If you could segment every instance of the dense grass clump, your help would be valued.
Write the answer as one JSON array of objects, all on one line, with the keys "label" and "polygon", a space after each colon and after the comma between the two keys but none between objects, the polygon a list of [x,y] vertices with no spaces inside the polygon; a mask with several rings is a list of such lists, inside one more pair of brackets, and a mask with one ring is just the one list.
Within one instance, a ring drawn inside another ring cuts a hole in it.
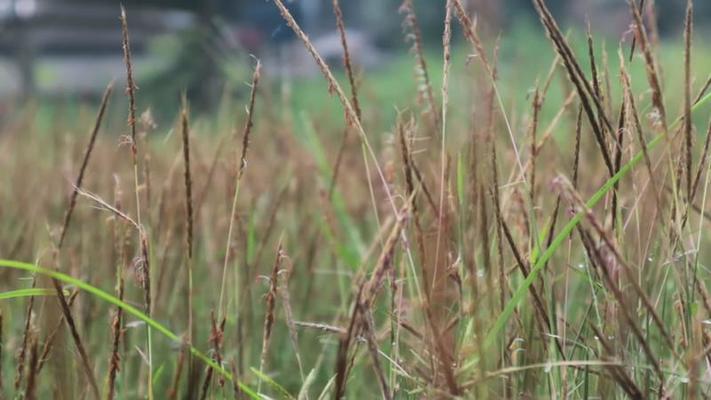
[{"label": "dense grass clump", "polygon": [[[500,41],[482,35],[461,0],[447,0],[440,59],[425,53],[413,1],[402,1],[403,32],[413,54],[383,71],[362,75],[350,50],[339,0],[332,2],[345,57],[342,74],[326,63],[280,0],[273,2],[315,61],[324,79],[307,83],[276,80],[256,62],[245,99],[226,99],[212,115],[192,115],[186,98],[173,127],[158,127],[142,101],[131,62],[129,18],[121,13],[127,96],[113,95],[109,84],[95,117],[84,107],[74,118],[44,117],[38,105],[26,104],[0,125],[0,271],[4,281],[0,298],[0,398],[296,398],[697,398],[711,395],[711,316],[708,194],[711,103],[708,50],[694,40],[692,0],[688,2],[682,45],[660,42],[655,27],[653,2],[629,1],[631,32],[621,43],[603,42],[590,32],[563,33],[543,0],[532,0],[543,28]],[[128,112],[128,124],[111,119],[111,104]],[[537,51],[514,50],[513,40],[527,40]],[[533,82],[521,82],[536,66]],[[405,95],[392,99],[397,84]]]}]

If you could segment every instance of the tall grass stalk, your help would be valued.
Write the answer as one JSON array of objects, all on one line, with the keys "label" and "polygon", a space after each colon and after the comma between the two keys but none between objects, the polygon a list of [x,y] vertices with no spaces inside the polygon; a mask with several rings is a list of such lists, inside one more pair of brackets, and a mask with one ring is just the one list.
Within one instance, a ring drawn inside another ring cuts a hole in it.
[{"label": "tall grass stalk", "polygon": [[[232,239],[237,209],[237,202],[241,183],[247,164],[247,157],[252,129],[253,129],[256,97],[261,73],[261,62],[257,60],[252,77],[249,101],[247,109],[247,119],[242,132],[242,138],[241,151],[238,160],[237,174],[235,180],[235,187],[233,195],[228,227],[228,231],[222,269],[222,277],[218,305],[218,320],[227,313],[224,302],[225,284],[227,276],[227,268],[232,246]],[[240,287],[240,282],[236,280],[235,285],[236,289]],[[236,307],[240,307],[237,303]]]},{"label": "tall grass stalk", "polygon": [[[126,69],[126,92],[128,99],[128,125],[130,132],[130,137],[128,141],[130,148],[134,179],[134,188],[136,212],[136,221],[139,227],[138,232],[138,241],[140,248],[140,252],[137,269],[141,272],[141,283],[144,293],[145,310],[149,316],[152,311],[151,276],[149,245],[147,233],[142,223],[139,171],[136,119],[136,99],[135,92],[137,88],[134,79],[132,57],[126,12],[122,4],[120,17],[122,33],[122,44]],[[148,399],[153,400],[153,379],[152,346],[151,330],[149,326],[146,333],[148,364]]]}]

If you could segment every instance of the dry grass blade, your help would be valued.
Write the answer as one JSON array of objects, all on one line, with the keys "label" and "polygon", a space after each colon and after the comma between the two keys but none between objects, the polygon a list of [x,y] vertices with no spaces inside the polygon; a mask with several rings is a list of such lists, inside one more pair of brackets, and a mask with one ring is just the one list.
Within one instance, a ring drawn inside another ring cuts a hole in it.
[{"label": "dry grass blade", "polygon": [[[338,30],[343,51],[343,60],[346,73],[350,85],[351,93],[351,101],[357,117],[362,120],[362,113],[358,97],[358,91],[353,69],[352,60],[348,44],[343,15],[340,5],[339,0],[333,0],[332,5],[336,20]],[[333,170],[329,192],[329,198],[331,198],[336,185],[337,180],[343,158],[347,145],[348,139],[349,127],[345,126],[342,141],[337,155]]]},{"label": "dry grass blade", "polygon": [[[28,346],[31,338],[31,327],[33,315],[34,303],[35,298],[34,296],[29,299],[25,316],[22,341],[17,357],[16,364],[16,376],[14,384],[14,388],[16,392],[20,389],[24,376],[25,368],[25,364]],[[34,289],[37,283],[37,278],[33,276],[32,281],[31,288]]]},{"label": "dry grass blade", "polygon": [[186,360],[186,355],[188,347],[186,343],[182,343],[178,358],[177,364],[174,375],[172,383],[171,388],[167,394],[168,399],[173,399],[177,398],[181,377],[182,379],[182,373]]},{"label": "dry grass blade", "polygon": [[221,317],[225,313],[224,304],[224,294],[226,277],[233,232],[237,209],[237,201],[241,180],[247,165],[247,154],[250,141],[250,137],[254,123],[255,104],[258,86],[261,75],[261,64],[258,59],[252,77],[250,96],[247,111],[247,120],[243,128],[241,152],[238,161],[238,168],[235,185],[235,190],[232,197],[232,205],[230,213],[226,247],[224,256],[220,294],[218,303],[219,307],[218,315]]},{"label": "dry grass blade", "polygon": [[152,312],[152,298],[151,281],[149,252],[149,248],[147,235],[143,229],[139,230],[140,248],[140,256],[135,260],[136,268],[139,272],[140,284],[144,291],[144,304],[146,313],[150,316]]},{"label": "dry grass blade", "polygon": [[121,6],[121,17],[120,17],[122,33],[122,43],[126,73],[127,86],[126,91],[129,103],[127,124],[130,130],[130,145],[134,176],[134,185],[136,208],[136,223],[141,226],[141,208],[138,171],[138,151],[136,133],[136,106],[135,93],[136,87],[133,75],[133,66],[131,56],[131,52],[128,27],[126,12],[123,6]]},{"label": "dry grass blade", "polygon": [[[588,20],[587,35],[588,51],[592,78],[593,92],[595,96],[603,102],[604,102],[602,92],[600,86],[600,80],[598,76],[598,69],[596,60],[595,56],[594,45],[594,40],[592,35],[591,30],[590,22]],[[600,121],[601,126],[602,125],[603,121]]]},{"label": "dry grass blade", "polygon": [[184,170],[185,206],[185,246],[187,274],[188,278],[187,287],[187,297],[188,343],[192,343],[193,331],[193,251],[194,219],[193,210],[192,179],[190,161],[190,138],[189,113],[187,104],[187,100],[183,96],[183,105],[181,113],[181,130],[183,154]]},{"label": "dry grass blade", "polygon": [[122,34],[122,46],[126,70],[127,84],[126,91],[129,101],[129,108],[128,125],[130,129],[130,134],[132,141],[131,145],[132,151],[135,156],[137,152],[136,145],[136,109],[135,92],[137,88],[133,76],[133,67],[127,18],[125,8],[121,4],[121,13],[120,18]]},{"label": "dry grass blade", "polygon": [[351,55],[349,50],[342,10],[338,0],[333,0],[332,3],[333,8],[336,19],[337,27],[339,34],[343,51],[343,59],[347,77],[351,88],[351,101],[356,115],[360,120],[362,114],[358,97],[358,92],[353,68]]},{"label": "dry grass blade", "polygon": [[[493,102],[494,96],[497,101],[509,135],[518,166],[520,170],[521,178],[525,180],[525,169],[523,166],[511,125],[507,116],[503,102],[496,83],[497,79],[497,74],[496,65],[491,63],[484,48],[483,43],[477,32],[476,27],[467,14],[462,4],[461,0],[452,0],[452,5],[462,28],[465,37],[471,44],[486,70],[490,82],[492,98],[490,104],[493,117]],[[488,122],[493,123],[493,118],[490,118]]]},{"label": "dry grass blade", "polygon": [[107,211],[116,217],[126,222],[132,226],[137,232],[141,230],[141,226],[134,220],[120,209],[116,208],[117,207],[111,205],[100,197],[92,193],[87,191],[80,188],[76,188],[79,194],[96,203],[99,208]]},{"label": "dry grass blade", "polygon": [[[421,260],[425,260],[425,254],[424,233],[416,195],[416,189],[413,177],[413,172],[417,173],[411,154],[411,150],[408,141],[406,132],[410,132],[414,130],[413,121],[407,123],[400,121],[399,128],[399,135],[402,160],[405,176],[405,194],[411,199],[411,210],[414,222],[416,232],[415,237],[417,245],[417,254]],[[432,202],[432,211],[437,212],[436,206]],[[424,184],[420,187],[424,188]]]},{"label": "dry grass blade", "polygon": [[[636,49],[637,39],[638,38],[634,37],[633,38],[630,50],[629,59],[630,63],[632,61]],[[644,10],[645,4],[645,0],[640,0],[640,4],[639,6],[640,10]]]},{"label": "dry grass blade", "polygon": [[[605,139],[604,129],[606,128],[613,131],[600,100],[597,96],[582,72],[581,68],[560,30],[551,13],[543,0],[534,0],[534,4],[536,9],[549,37],[553,43],[564,64],[568,77],[575,87],[584,110],[592,127],[595,138],[610,176],[614,176],[614,169],[611,157]],[[599,124],[598,120],[603,121],[603,125]],[[596,117],[594,108],[595,107],[598,115]]]},{"label": "dry grass blade", "polygon": [[[501,224],[497,223],[495,226],[496,238],[496,248],[498,263],[499,297],[502,310],[506,307],[506,298],[509,291],[508,288],[504,261],[503,246],[503,236]],[[491,184],[490,188],[493,193],[493,197],[494,209],[499,209],[501,205],[499,186],[497,155],[497,149],[495,141],[491,140],[490,154]]]},{"label": "dry grass blade", "polygon": [[239,162],[238,171],[238,179],[240,179],[244,173],[247,165],[247,154],[249,147],[251,134],[254,124],[254,116],[257,91],[261,74],[261,62],[257,60],[251,80],[249,102],[247,110],[247,120],[242,133],[242,142],[241,151],[238,162]]},{"label": "dry grass blade", "polygon": [[579,167],[581,144],[582,122],[582,116],[583,110],[581,105],[578,111],[576,121],[576,129],[575,148],[574,152],[573,173],[572,181],[573,187],[577,189],[578,185],[579,177]]},{"label": "dry grass blade", "polygon": [[297,36],[302,42],[315,61],[317,65],[327,82],[328,86],[330,92],[335,92],[344,109],[347,121],[353,124],[358,133],[367,152],[371,157],[391,207],[394,214],[397,214],[397,208],[394,200],[387,180],[378,162],[378,159],[370,143],[360,120],[347,96],[322,57],[308,37],[298,24],[289,10],[284,4],[282,0],[273,0],[284,19]]},{"label": "dry grass blade", "polygon": [[685,49],[684,54],[684,121],[685,155],[685,170],[687,199],[691,203],[692,183],[692,156],[693,140],[692,136],[693,124],[691,110],[692,105],[691,92],[691,61],[693,25],[693,0],[688,0],[687,5],[684,34]]},{"label": "dry grass blade", "polygon": [[[441,134],[441,152],[440,188],[439,207],[437,215],[437,234],[435,254],[435,260],[439,260],[440,251],[445,251],[440,246],[444,227],[445,199],[445,194],[448,189],[448,183],[446,178],[447,156],[446,144],[447,112],[449,100],[449,78],[451,66],[451,50],[452,0],[447,0],[444,26],[443,41],[443,67],[442,90],[442,106],[441,111],[442,115]],[[439,262],[435,262],[433,276],[437,278],[438,274]],[[435,287],[436,279],[432,279],[432,291]]]},{"label": "dry grass blade", "polygon": [[[210,341],[213,346],[213,358],[218,365],[222,365],[222,358],[220,350],[224,332],[224,326],[227,319],[223,318],[221,323],[218,325],[216,320],[214,310],[211,314],[211,330]],[[208,366],[205,378],[203,382],[201,398],[202,400],[207,399],[208,394],[213,375],[213,371],[212,367]],[[220,377],[220,386],[224,386],[224,378]]]},{"label": "dry grass blade", "polygon": [[[119,352],[120,341],[123,334],[123,327],[122,323],[123,315],[123,310],[119,307],[115,312],[115,313],[112,323],[112,348],[109,362],[108,389],[106,400],[113,400],[115,393],[115,383],[120,367],[121,360]],[[123,279],[119,277],[119,281],[117,289],[118,299],[123,300],[124,290]]]},{"label": "dry grass blade", "polygon": [[503,376],[526,372],[533,369],[546,369],[558,367],[570,367],[580,369],[593,366],[608,367],[623,367],[624,365],[618,362],[614,361],[584,360],[571,360],[567,361],[551,362],[532,364],[519,367],[519,366],[503,368],[492,372],[488,372],[485,377],[465,383],[464,387],[469,388],[478,384],[483,380],[489,380]]},{"label": "dry grass blade", "polygon": [[370,309],[375,301],[377,296],[392,268],[393,269],[396,246],[399,243],[404,226],[409,214],[410,207],[408,203],[401,211],[397,220],[390,233],[384,245],[381,253],[371,275],[370,279],[365,286],[363,292],[363,301]]},{"label": "dry grass blade", "polygon": [[667,116],[666,109],[664,105],[662,90],[659,76],[645,27],[643,21],[640,10],[633,0],[627,0],[632,11],[636,25],[636,29],[637,37],[644,55],[646,69],[649,85],[652,90],[652,103],[659,115],[659,119],[664,132],[668,133],[667,121],[666,120]]},{"label": "dry grass blade", "polygon": [[415,177],[417,178],[418,184],[418,190],[420,187],[424,194],[428,204],[430,208],[433,213],[438,213],[438,208],[435,201],[433,196],[419,168],[410,154],[410,167],[414,173]]},{"label": "dry grass blade", "polygon": [[373,364],[373,368],[378,381],[383,399],[387,400],[391,400],[393,397],[389,387],[379,359],[379,352],[376,339],[374,322],[371,312],[366,303],[361,303],[359,306],[361,315],[363,316],[364,326],[364,332]]},{"label": "dry grass blade", "polygon": [[540,92],[538,88],[536,88],[532,102],[533,115],[531,123],[530,132],[531,141],[530,148],[530,161],[529,196],[531,206],[535,206],[536,192],[535,188],[536,186],[536,160],[539,150],[537,143],[537,135],[540,111],[542,106],[542,101]]},{"label": "dry grass blade", "polygon": [[33,336],[31,341],[30,348],[30,363],[28,367],[28,376],[26,389],[24,398],[28,400],[36,400],[37,398],[36,394],[37,388],[37,380],[39,376],[37,372],[38,363],[39,359],[37,337]]},{"label": "dry grass blade", "polygon": [[[152,312],[151,276],[149,253],[148,249],[149,245],[147,234],[142,224],[142,217],[139,172],[136,121],[136,99],[135,92],[137,88],[133,74],[133,67],[127,18],[125,9],[122,4],[120,18],[122,34],[122,43],[126,73],[126,92],[128,99],[128,125],[130,132],[130,145],[134,179],[134,188],[136,212],[136,223],[138,227],[138,239],[140,254],[134,263],[139,273],[139,279],[144,292],[145,311],[150,316]],[[146,331],[146,341],[148,364],[148,400],[153,400],[153,385],[152,350],[151,330],[149,326]]]},{"label": "dry grass blade", "polygon": [[339,345],[337,353],[336,364],[336,374],[334,394],[334,399],[339,400],[344,397],[348,378],[350,370],[349,359],[350,348],[357,336],[360,324],[359,319],[358,305],[362,300],[365,287],[365,282],[358,285],[358,291],[354,300],[347,330],[344,333],[339,331],[340,335]]},{"label": "dry grass blade", "polygon": [[282,304],[287,326],[289,331],[289,336],[299,369],[302,381],[303,383],[305,378],[303,364],[299,349],[298,340],[298,334],[291,304],[289,288],[289,282],[294,268],[293,267],[291,260],[284,250],[283,257],[287,264],[286,274],[282,279],[282,283],[278,288],[278,293],[282,300]]},{"label": "dry grass blade", "polygon": [[[214,356],[215,362],[219,365],[223,365],[223,360],[221,352],[222,344],[224,337],[224,333],[226,321],[226,318],[223,318],[219,325],[218,325],[216,320],[214,316],[214,310],[211,314],[212,320],[212,330],[210,339],[213,344]],[[225,382],[224,376],[220,376],[219,383],[221,387],[224,386]]]},{"label": "dry grass blade", "polygon": [[200,400],[206,400],[210,391],[210,385],[212,381],[213,372],[212,368],[208,366],[207,369],[206,375],[204,380],[203,383],[201,391]]},{"label": "dry grass blade", "polygon": [[624,66],[621,66],[621,75],[625,99],[625,103],[629,108],[629,112],[626,113],[627,117],[632,119],[635,131],[643,153],[645,166],[650,180],[657,207],[662,207],[655,175],[653,170],[648,148],[640,118],[635,102],[634,94],[632,93],[630,76]]},{"label": "dry grass blade", "polygon": [[[109,367],[106,400],[113,400],[115,395],[115,382],[121,367],[120,346],[121,339],[123,335],[123,308],[117,307],[111,324],[112,332],[112,341],[111,354],[109,360]],[[125,242],[128,236],[120,220],[115,219],[114,224],[113,235],[116,272],[116,294],[118,299],[124,301],[124,281],[123,268],[126,263],[126,253]],[[114,201],[116,209],[121,209],[122,205],[122,193],[118,178],[115,178]]]},{"label": "dry grass blade", "polygon": [[707,91],[711,86],[711,75],[709,75],[709,76],[699,92],[693,103],[695,105],[701,101],[704,97]]},{"label": "dry grass blade", "polygon": [[699,187],[701,179],[702,174],[708,162],[709,152],[710,147],[711,143],[711,122],[709,122],[709,126],[707,130],[706,137],[702,154],[697,171],[695,176],[691,194],[689,201],[692,205],[694,201]]},{"label": "dry grass blade", "polygon": [[181,115],[181,126],[183,151],[184,169],[185,197],[186,221],[186,239],[187,243],[186,247],[188,259],[192,259],[193,253],[193,232],[194,230],[193,225],[194,223],[192,193],[192,181],[190,163],[190,131],[187,105],[184,105]]},{"label": "dry grass blade", "polygon": [[[95,124],[90,136],[89,142],[86,148],[78,176],[74,184],[74,188],[81,188],[90,157],[98,135],[113,88],[113,81],[107,87],[103,95],[98,114],[96,118]],[[71,196],[69,205],[65,214],[57,247],[60,248],[62,247],[71,218],[73,212],[75,207],[78,194],[77,190],[73,190]]]},{"label": "dry grass blade", "polygon": [[69,305],[64,295],[62,285],[55,279],[51,279],[56,292],[65,321],[70,331],[74,343],[79,353],[83,369],[86,376],[94,397],[99,400],[100,396],[100,392],[89,357],[81,338]]},{"label": "dry grass blade", "polygon": [[[622,164],[622,157],[624,149],[624,143],[625,125],[627,121],[626,115],[627,109],[624,96],[620,107],[618,127],[616,133],[617,133],[614,144],[614,169],[615,173],[619,172]],[[612,225],[617,221],[618,213],[618,202],[619,182],[617,182],[612,189],[612,193],[611,220]]]},{"label": "dry grass blade", "polygon": [[[151,270],[149,244],[147,235],[144,229],[139,225],[138,233],[139,239],[139,247],[140,255],[135,258],[133,263],[135,268],[140,286],[143,290],[144,311],[150,318],[153,308],[153,300],[151,278]],[[152,366],[152,351],[151,328],[148,326],[147,333],[148,365]],[[152,380],[153,369],[148,367],[148,386],[149,384],[148,394],[149,400],[152,400]]]},{"label": "dry grass blade", "polygon": [[[280,270],[283,256],[282,246],[280,242],[277,249],[276,259],[274,263],[269,281],[269,289],[265,298],[266,308],[263,327],[262,346],[259,371],[262,375],[267,364],[267,360],[269,351],[269,347],[275,318],[275,306],[277,294],[279,272]],[[258,393],[261,393],[261,388],[262,378],[258,385]]]},{"label": "dry grass blade", "polygon": [[328,333],[344,335],[348,332],[346,330],[340,327],[326,324],[324,323],[313,322],[299,321],[294,321],[295,326],[312,329]]},{"label": "dry grass blade", "polygon": [[426,59],[424,53],[422,34],[412,0],[403,0],[400,9],[400,13],[404,14],[403,29],[411,31],[406,34],[406,40],[410,42],[416,59],[416,71],[417,77],[423,81],[419,91],[424,93],[423,97],[427,103],[427,110],[432,116],[433,123],[435,130],[439,128],[440,122],[436,102],[429,75]]},{"label": "dry grass blade", "polygon": [[476,30],[475,25],[471,20],[464,7],[461,0],[453,0],[452,5],[463,29],[463,33],[467,39],[475,48],[477,55],[480,59],[492,81],[495,81],[496,75],[494,67],[490,61],[484,48],[483,43]]},{"label": "dry grass blade", "polygon": [[[37,369],[37,373],[41,372],[45,363],[49,360],[49,355],[54,347],[54,343],[60,330],[64,323],[64,316],[62,315],[59,320],[54,327],[46,337],[44,341],[43,349],[39,358],[39,363]],[[68,300],[68,305],[72,307],[77,296],[80,291],[76,290],[69,295]]]}]

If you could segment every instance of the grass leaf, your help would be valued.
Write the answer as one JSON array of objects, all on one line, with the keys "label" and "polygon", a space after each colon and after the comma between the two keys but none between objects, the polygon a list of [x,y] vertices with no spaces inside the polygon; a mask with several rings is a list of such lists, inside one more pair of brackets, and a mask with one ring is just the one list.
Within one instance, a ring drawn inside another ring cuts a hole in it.
[{"label": "grass leaf", "polygon": [[[150,317],[135,307],[122,301],[116,297],[90,284],[66,274],[57,271],[51,270],[35,265],[18,261],[0,259],[0,268],[8,268],[30,272],[46,276],[74,286],[114,306],[122,309],[127,313],[143,321],[152,328],[166,337],[176,342],[181,342],[181,338],[166,327],[154,319]],[[192,354],[219,374],[231,381],[234,379],[231,373],[199,350],[191,346],[190,350]],[[242,383],[238,383],[241,389],[253,399],[259,399],[259,396],[250,388]]]},{"label": "grass leaf", "polygon": [[[524,299],[529,288],[533,283],[542,269],[566,240],[581,221],[584,216],[584,210],[579,212],[568,222],[554,239],[549,247],[539,256],[536,251],[531,255],[533,267],[530,273],[516,290],[510,300],[489,331],[484,340],[484,347],[488,348],[499,339],[504,328],[515,309]],[[588,209],[595,207],[614,186],[637,166],[644,159],[644,154],[641,150],[613,176],[600,187],[586,203]],[[664,140],[663,132],[649,142],[647,147],[649,152]],[[696,112],[707,103],[711,102],[711,93],[704,97],[692,108],[692,112]],[[672,127],[676,126],[682,119],[677,119]]]}]

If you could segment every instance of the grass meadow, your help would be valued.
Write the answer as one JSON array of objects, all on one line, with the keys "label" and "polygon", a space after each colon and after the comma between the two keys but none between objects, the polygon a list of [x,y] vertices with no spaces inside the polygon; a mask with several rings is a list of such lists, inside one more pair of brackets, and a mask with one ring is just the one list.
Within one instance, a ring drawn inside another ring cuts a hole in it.
[{"label": "grass meadow", "polygon": [[252,61],[239,97],[223,96],[214,110],[193,113],[187,98],[170,122],[156,123],[135,78],[130,49],[131,9],[121,17],[127,74],[109,85],[101,102],[30,102],[12,108],[0,126],[0,399],[251,399],[568,398],[577,399],[708,398],[711,394],[711,276],[709,182],[711,50],[693,26],[693,4],[690,0],[682,34],[661,40],[655,27],[653,3],[642,9],[630,0],[631,29],[620,43],[578,27],[563,32],[542,0],[533,0],[540,18],[538,25],[516,26],[500,38],[483,34],[458,0],[448,0],[440,47],[423,47],[412,1],[402,2],[403,40],[411,49],[375,71],[363,71],[349,53],[344,35],[344,65],[326,65],[281,3],[274,0],[322,73],[317,77],[283,82]]}]

